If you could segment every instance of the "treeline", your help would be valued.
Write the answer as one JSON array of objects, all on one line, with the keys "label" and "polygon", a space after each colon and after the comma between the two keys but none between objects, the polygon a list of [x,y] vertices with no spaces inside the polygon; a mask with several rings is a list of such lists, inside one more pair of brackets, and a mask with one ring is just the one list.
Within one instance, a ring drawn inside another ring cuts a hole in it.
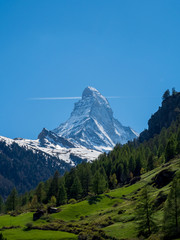
[{"label": "treeline", "polygon": [[100,194],[109,189],[113,189],[115,188],[131,182],[136,177],[161,165],[162,163],[167,162],[178,154],[180,154],[180,117],[167,129],[163,128],[160,134],[149,140],[142,143],[138,143],[137,139],[122,146],[118,144],[112,151],[107,154],[105,153],[99,156],[97,160],[91,163],[83,163],[72,169],[61,177],[58,171],[55,172],[54,176],[45,182],[40,182],[36,188],[36,189],[19,196],[15,188],[14,188],[4,203],[2,198],[0,198],[0,212],[6,212],[23,208],[30,208],[34,209],[40,207],[44,204],[48,204],[55,206],[59,206],[68,202],[74,202],[84,198],[92,194]]}]

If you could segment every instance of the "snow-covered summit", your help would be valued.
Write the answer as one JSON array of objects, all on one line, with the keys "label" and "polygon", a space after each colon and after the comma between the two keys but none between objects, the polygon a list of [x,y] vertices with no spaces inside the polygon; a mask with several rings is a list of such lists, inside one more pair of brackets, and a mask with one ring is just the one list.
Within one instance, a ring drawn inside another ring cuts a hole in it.
[{"label": "snow-covered summit", "polygon": [[62,124],[57,128],[53,130],[54,133],[69,140],[72,143],[79,144],[85,147],[102,151],[107,151],[112,149],[117,142],[123,144],[130,140],[137,137],[137,134],[129,127],[125,127],[117,120],[113,116],[113,112],[111,108],[107,99],[99,93],[99,91],[92,87],[88,87],[84,89],[82,95],[82,99],[75,103],[74,109],[70,117],[66,122]]}]

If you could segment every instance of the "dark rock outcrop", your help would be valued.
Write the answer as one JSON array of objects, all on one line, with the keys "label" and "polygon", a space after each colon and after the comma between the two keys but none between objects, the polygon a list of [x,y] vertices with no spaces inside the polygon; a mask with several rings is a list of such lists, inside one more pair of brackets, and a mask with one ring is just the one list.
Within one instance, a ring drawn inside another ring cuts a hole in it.
[{"label": "dark rock outcrop", "polygon": [[175,172],[173,171],[167,170],[169,169],[165,169],[163,170],[156,175],[156,176],[152,178],[153,184],[155,187],[160,188],[164,187],[165,186],[171,182],[174,176]]},{"label": "dark rock outcrop", "polygon": [[148,129],[144,130],[140,135],[139,138],[139,142],[144,142],[142,141],[148,140],[157,134],[159,134],[160,133],[162,128],[167,128],[171,125],[172,121],[175,121],[180,114],[180,94],[179,92],[174,95],[170,96],[164,100],[163,99],[162,105],[163,106],[159,107],[158,111],[154,113],[151,117],[148,122]]},{"label": "dark rock outcrop", "polygon": [[33,215],[33,221],[36,221],[37,220],[44,215],[44,211],[42,210],[37,210]]}]

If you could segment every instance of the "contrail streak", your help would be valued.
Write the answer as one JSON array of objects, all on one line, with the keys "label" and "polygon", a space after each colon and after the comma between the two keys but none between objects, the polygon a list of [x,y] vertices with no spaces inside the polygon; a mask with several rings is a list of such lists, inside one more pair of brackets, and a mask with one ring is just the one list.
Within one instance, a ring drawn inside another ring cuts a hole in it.
[{"label": "contrail streak", "polygon": [[[30,98],[27,100],[69,100],[80,99],[83,97],[45,97],[41,98],[37,97],[39,98]],[[122,98],[118,96],[110,96],[105,98],[111,99]]]},{"label": "contrail streak", "polygon": [[28,100],[68,100],[77,99],[81,99],[81,97],[45,97],[43,98],[31,98]]},{"label": "contrail streak", "polygon": [[[49,100],[74,100],[81,99],[83,98],[78,96],[76,97],[41,97],[33,98],[29,98],[26,100],[34,101]],[[158,98],[155,96],[108,96],[104,98],[109,99],[131,99],[144,98],[142,99],[149,98]]]}]

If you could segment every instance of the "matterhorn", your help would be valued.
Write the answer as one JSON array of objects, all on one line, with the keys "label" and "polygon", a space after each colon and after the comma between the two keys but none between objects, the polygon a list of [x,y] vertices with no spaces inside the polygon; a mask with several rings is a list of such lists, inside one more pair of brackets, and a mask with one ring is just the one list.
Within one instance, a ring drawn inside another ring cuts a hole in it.
[{"label": "matterhorn", "polygon": [[74,109],[71,114],[70,118],[64,123],[59,126],[59,127],[54,129],[53,132],[62,137],[68,139],[71,143],[83,146],[89,149],[93,149],[99,151],[108,151],[112,149],[117,143],[124,144],[129,141],[132,140],[138,136],[136,132],[129,127],[123,126],[118,120],[113,117],[113,112],[107,99],[99,93],[99,91],[92,87],[88,87],[84,89],[82,95],[82,99],[75,103]]}]

